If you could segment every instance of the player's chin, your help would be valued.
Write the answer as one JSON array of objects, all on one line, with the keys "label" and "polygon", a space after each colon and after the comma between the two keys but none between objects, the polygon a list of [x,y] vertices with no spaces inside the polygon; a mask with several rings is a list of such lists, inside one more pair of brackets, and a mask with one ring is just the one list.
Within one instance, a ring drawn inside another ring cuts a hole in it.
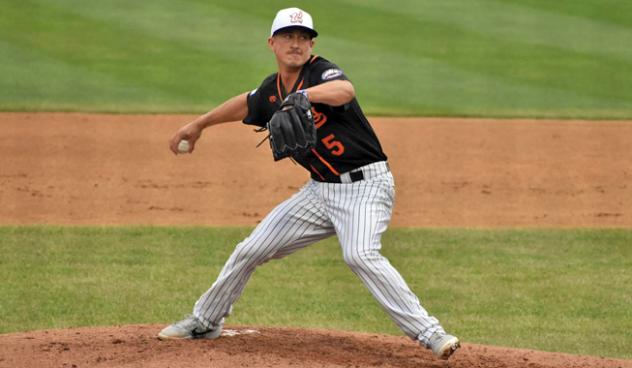
[{"label": "player's chin", "polygon": [[292,55],[292,57],[287,58],[286,61],[286,65],[290,67],[300,67],[306,63],[307,59],[302,56],[296,55]]}]

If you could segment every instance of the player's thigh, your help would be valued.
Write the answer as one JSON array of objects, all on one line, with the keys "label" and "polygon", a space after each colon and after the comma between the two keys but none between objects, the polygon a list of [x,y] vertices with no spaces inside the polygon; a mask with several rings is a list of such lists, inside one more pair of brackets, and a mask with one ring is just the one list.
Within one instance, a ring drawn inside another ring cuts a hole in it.
[{"label": "player's thigh", "polygon": [[357,187],[352,189],[352,194],[341,195],[342,201],[337,211],[333,211],[334,215],[332,219],[345,257],[366,253],[373,250],[378,251],[381,247],[381,236],[386,230],[391,219],[394,197],[394,187],[392,176],[389,174],[370,180],[357,182]]},{"label": "player's thigh", "polygon": [[280,259],[289,255],[299,250],[307,247],[319,241],[332,236],[336,234],[333,226],[329,226],[316,229],[310,232],[305,234],[299,238],[294,241],[289,243],[285,246],[277,250],[276,254],[273,254],[271,258]]},{"label": "player's thigh", "polygon": [[331,235],[335,232],[333,226],[318,204],[314,202],[309,192],[309,188],[304,188],[290,198],[279,205],[270,212],[255,229],[250,236],[240,243],[235,252],[235,257],[255,257],[263,260],[271,258],[279,258]]}]

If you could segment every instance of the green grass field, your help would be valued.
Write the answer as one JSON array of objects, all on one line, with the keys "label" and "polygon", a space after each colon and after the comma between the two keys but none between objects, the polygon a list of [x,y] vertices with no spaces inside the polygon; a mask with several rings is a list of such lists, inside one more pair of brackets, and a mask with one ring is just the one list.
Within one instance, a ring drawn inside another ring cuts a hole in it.
[{"label": "green grass field", "polygon": [[618,0],[556,2],[545,0],[508,1],[492,0],[398,1],[396,6],[387,1],[346,0],[342,1],[244,1],[156,0],[151,2],[108,0],[87,3],[79,0],[28,0],[4,2],[0,14],[0,110],[147,112],[203,112],[231,96],[256,87],[276,66],[265,42],[276,9],[296,4],[310,11],[321,34],[314,51],[339,63],[355,83],[360,101],[369,115],[423,115],[593,118],[632,118],[632,101],[632,3]]},{"label": "green grass field", "polygon": [[[320,33],[315,52],[337,62],[354,82],[360,103],[369,115],[385,115],[632,119],[632,2],[613,0],[592,1],[504,0],[405,0],[394,2],[373,0],[261,1],[156,0],[149,2],[117,0],[27,0],[2,2],[0,13],[0,111],[75,111],[129,113],[202,113],[236,94],[253,89],[276,67],[265,41],[276,9],[297,5],[311,12]],[[536,230],[394,229],[386,233],[384,254],[397,266],[427,308],[464,341],[548,350],[553,346],[558,351],[632,359],[632,230]],[[138,227],[0,227],[0,333],[58,327],[171,322],[188,313],[197,297],[211,284],[235,244],[249,233],[249,229]],[[335,239],[259,268],[235,309],[230,324],[300,326],[400,334],[343,262]]]},{"label": "green grass field", "polygon": [[[428,309],[442,320],[446,328],[470,342],[551,350],[550,341],[556,341],[555,350],[573,353],[631,358],[632,331],[632,230],[434,230],[396,229],[386,232],[383,252],[400,271]],[[191,310],[193,302],[209,287],[236,243],[246,236],[251,229],[119,227],[88,228],[82,227],[0,227],[0,296],[0,333],[35,329],[137,323],[165,323],[178,319]],[[284,260],[270,262],[257,270],[229,320],[229,324],[299,326],[401,334],[344,263],[336,239],[319,243]]]}]

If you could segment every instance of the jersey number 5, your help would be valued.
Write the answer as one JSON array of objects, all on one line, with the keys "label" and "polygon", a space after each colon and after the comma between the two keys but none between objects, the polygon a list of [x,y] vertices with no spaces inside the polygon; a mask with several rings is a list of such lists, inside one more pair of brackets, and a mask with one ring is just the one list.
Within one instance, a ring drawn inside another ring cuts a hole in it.
[{"label": "jersey number 5", "polygon": [[326,148],[330,150],[331,154],[338,156],[342,155],[344,153],[345,149],[344,145],[339,141],[335,140],[335,134],[331,134],[321,139],[321,141],[325,146]]}]

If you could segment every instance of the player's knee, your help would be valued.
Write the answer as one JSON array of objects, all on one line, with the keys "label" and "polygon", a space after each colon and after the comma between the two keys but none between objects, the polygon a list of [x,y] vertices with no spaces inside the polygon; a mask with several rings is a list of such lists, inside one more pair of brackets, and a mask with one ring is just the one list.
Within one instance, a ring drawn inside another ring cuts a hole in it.
[{"label": "player's knee", "polygon": [[235,250],[233,257],[234,257],[236,262],[241,263],[245,263],[249,264],[256,265],[263,263],[269,259],[267,252],[265,252],[265,247],[261,247],[247,242],[241,242]]},{"label": "player's knee", "polygon": [[343,253],[343,258],[346,264],[352,269],[364,269],[370,267],[369,265],[375,257],[374,252],[360,251],[351,251]]}]

